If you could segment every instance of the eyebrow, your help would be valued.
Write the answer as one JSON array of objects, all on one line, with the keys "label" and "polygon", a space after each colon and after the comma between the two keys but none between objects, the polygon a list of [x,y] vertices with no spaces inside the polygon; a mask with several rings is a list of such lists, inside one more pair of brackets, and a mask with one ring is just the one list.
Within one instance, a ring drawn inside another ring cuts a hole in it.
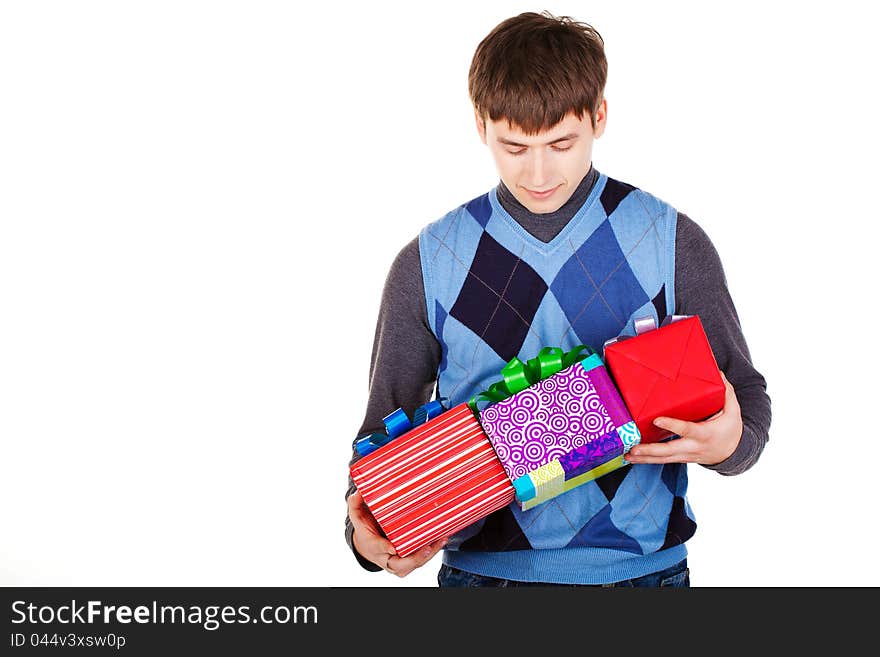
[{"label": "eyebrow", "polygon": [[[563,141],[570,140],[574,139],[578,137],[577,133],[570,133],[549,142],[545,145],[551,145]],[[500,143],[506,145],[522,147],[528,147],[528,145],[504,138],[505,137],[498,137],[497,140]]]}]

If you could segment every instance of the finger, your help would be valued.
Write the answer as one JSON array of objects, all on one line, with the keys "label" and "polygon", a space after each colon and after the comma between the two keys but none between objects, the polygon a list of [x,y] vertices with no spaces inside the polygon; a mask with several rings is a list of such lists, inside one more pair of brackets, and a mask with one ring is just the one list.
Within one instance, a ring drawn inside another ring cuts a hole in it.
[{"label": "finger", "polygon": [[359,524],[352,521],[353,527],[352,540],[359,554],[380,566],[384,566],[385,560],[389,554],[396,554],[396,550],[388,538],[369,524]]},{"label": "finger", "polygon": [[656,426],[671,432],[680,436],[687,436],[693,430],[693,423],[675,418],[663,417],[662,416],[655,419],[652,423]]},{"label": "finger", "polygon": [[350,504],[349,517],[353,527],[353,534],[352,539],[358,552],[367,559],[383,567],[388,555],[396,552],[392,544],[387,538],[378,523],[365,505]]},{"label": "finger", "polygon": [[388,568],[389,572],[403,576],[424,565],[434,557],[440,549],[444,547],[448,539],[443,538],[421,548],[416,552],[406,557],[400,557],[392,556],[388,561]]},{"label": "finger", "polygon": [[359,491],[355,490],[347,499],[347,503],[350,514],[352,511],[359,510],[364,504],[363,498]]},{"label": "finger", "polygon": [[448,538],[443,538],[435,541],[421,549],[413,556],[420,567],[429,561],[445,546],[448,541]]},{"label": "finger", "polygon": [[384,565],[384,570],[389,573],[399,577],[403,577],[409,574],[414,568],[405,558],[401,558],[391,554]]},{"label": "finger", "polygon": [[446,544],[447,539],[443,538],[433,542],[421,548],[416,552],[404,558],[400,558],[400,563],[411,569],[422,566],[435,556],[440,549]]},{"label": "finger", "polygon": [[375,564],[380,568],[385,569],[387,564],[392,556],[395,556],[395,551],[393,545],[386,539],[372,535],[366,535],[361,532],[355,531],[352,538],[355,549],[363,558]]},{"label": "finger", "polygon": [[360,493],[354,492],[348,499],[349,516],[353,524],[367,526],[379,532],[379,526],[372,513],[364,502]]},{"label": "finger", "polygon": [[723,380],[725,384],[725,408],[729,408],[734,406],[738,406],[738,400],[736,396],[735,390],[733,386],[727,379],[722,372]]},{"label": "finger", "polygon": [[357,527],[369,527],[373,529],[378,529],[376,522],[369,512],[361,507],[357,507],[349,509],[349,517],[352,523]]},{"label": "finger", "polygon": [[708,417],[700,423],[706,423],[714,420],[724,415],[724,408],[723,408],[711,416]]},{"label": "finger", "polygon": [[685,438],[659,443],[639,444],[633,447],[624,457],[629,463],[660,463],[687,462],[693,453],[694,442]]},{"label": "finger", "polygon": [[729,395],[733,390],[733,386],[729,381],[723,371],[719,370],[723,384],[725,388],[725,396]]}]

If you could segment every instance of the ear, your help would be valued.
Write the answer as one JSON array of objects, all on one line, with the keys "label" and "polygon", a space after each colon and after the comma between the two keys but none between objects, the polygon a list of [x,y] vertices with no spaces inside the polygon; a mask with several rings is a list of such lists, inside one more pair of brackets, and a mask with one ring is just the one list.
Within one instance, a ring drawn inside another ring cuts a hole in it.
[{"label": "ear", "polygon": [[486,129],[485,120],[480,115],[476,108],[474,108],[474,114],[477,130],[480,137],[482,143],[487,144]]},{"label": "ear", "polygon": [[598,138],[601,137],[605,130],[607,119],[607,101],[604,96],[596,112],[596,124],[594,130],[594,138]]}]

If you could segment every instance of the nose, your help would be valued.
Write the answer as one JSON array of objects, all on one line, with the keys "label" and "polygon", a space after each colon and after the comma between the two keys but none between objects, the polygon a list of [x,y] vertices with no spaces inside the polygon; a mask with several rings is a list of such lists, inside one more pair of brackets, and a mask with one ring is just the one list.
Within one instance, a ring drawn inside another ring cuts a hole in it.
[{"label": "nose", "polygon": [[547,177],[548,165],[546,155],[540,151],[543,149],[535,149],[531,156],[527,165],[528,169],[527,174],[527,178],[532,190],[538,191],[543,190],[547,182]]}]

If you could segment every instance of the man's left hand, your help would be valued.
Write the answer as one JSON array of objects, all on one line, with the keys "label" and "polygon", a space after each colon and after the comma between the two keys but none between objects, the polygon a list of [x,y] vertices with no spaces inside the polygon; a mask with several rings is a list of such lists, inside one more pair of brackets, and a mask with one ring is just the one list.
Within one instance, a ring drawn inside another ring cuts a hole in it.
[{"label": "man's left hand", "polygon": [[724,408],[713,416],[701,422],[690,422],[673,418],[659,417],[654,421],[655,425],[680,436],[680,438],[657,443],[639,444],[633,447],[624,457],[626,461],[634,464],[643,463],[661,464],[678,462],[711,465],[718,464],[733,454],[741,438],[743,428],[740,407],[733,388],[722,371],[721,376],[726,389]]}]

